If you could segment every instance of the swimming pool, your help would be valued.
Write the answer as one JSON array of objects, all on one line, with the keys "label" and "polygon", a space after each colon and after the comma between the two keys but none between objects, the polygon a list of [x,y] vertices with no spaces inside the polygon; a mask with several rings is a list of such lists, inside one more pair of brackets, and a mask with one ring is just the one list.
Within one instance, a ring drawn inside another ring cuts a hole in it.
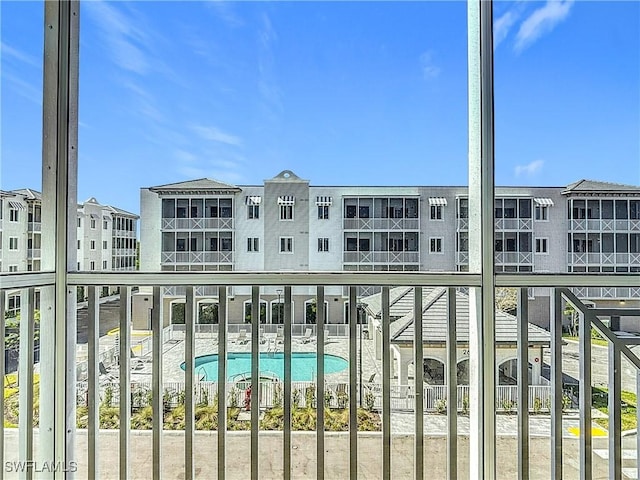
[{"label": "swimming pool", "polygon": [[[291,369],[292,381],[310,381],[314,379],[317,368],[317,353],[303,352],[292,353],[292,364]],[[232,381],[237,376],[251,371],[251,353],[227,353],[227,375],[228,381]],[[195,370],[198,376],[204,374],[204,381],[218,381],[218,354],[195,357]],[[281,379],[284,379],[284,353],[265,353],[260,353],[260,373],[269,373],[274,374]],[[324,366],[325,374],[329,374],[339,372],[347,368],[348,363],[344,358],[332,355],[324,354]],[[184,361],[180,366],[184,371],[185,367]]]}]

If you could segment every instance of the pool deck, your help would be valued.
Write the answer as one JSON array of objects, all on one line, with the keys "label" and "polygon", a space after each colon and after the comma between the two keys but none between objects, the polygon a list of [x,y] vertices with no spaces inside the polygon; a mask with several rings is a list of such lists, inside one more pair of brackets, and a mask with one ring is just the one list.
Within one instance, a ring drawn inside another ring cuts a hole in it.
[{"label": "pool deck", "polygon": [[[180,366],[185,360],[185,341],[180,338],[180,334],[174,334],[173,340],[164,344],[163,355],[163,382],[185,382],[185,373]],[[366,382],[375,374],[379,378],[381,371],[381,363],[375,359],[373,347],[373,340],[363,340],[362,377]],[[335,355],[348,360],[349,343],[347,337],[328,337],[325,342],[325,354]],[[218,354],[218,344],[216,339],[210,336],[196,335],[195,344],[195,356]],[[308,343],[302,343],[302,337],[294,337],[292,343],[292,352],[317,353],[317,345],[315,340]],[[132,370],[132,381],[144,382],[151,381],[151,362],[142,364],[141,368]],[[234,341],[235,335],[231,335],[227,342],[227,352],[242,353],[251,353],[251,340],[243,344]],[[325,375],[326,382],[348,382],[348,368],[340,372]],[[260,352],[267,352],[270,344],[267,342],[260,345]],[[284,352],[284,344],[276,344],[276,352]],[[272,350],[274,342],[270,342]]]}]

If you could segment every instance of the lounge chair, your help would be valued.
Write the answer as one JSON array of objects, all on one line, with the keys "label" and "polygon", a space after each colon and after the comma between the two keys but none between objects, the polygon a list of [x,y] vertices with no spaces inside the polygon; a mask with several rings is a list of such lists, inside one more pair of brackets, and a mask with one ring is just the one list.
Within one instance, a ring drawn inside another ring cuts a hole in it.
[{"label": "lounge chair", "polygon": [[100,381],[104,381],[106,383],[112,383],[117,381],[117,377],[113,374],[107,369],[102,361],[100,361],[99,364],[99,377]]},{"label": "lounge chair", "polygon": [[283,326],[279,326],[277,327],[276,340],[276,344],[284,344],[284,328]]},{"label": "lounge chair", "polygon": [[131,353],[131,367],[136,370],[140,370],[140,369],[144,368],[145,364],[151,362],[151,359],[146,356],[137,355],[132,348],[130,351]]},{"label": "lounge chair", "polygon": [[301,343],[305,344],[308,343],[315,341],[315,336],[312,336],[312,330],[311,328],[307,328],[303,337],[302,338]]},{"label": "lounge chair", "polygon": [[245,345],[243,344],[247,344],[249,340],[246,333],[247,333],[245,329],[240,329],[240,330],[237,337],[235,341],[235,343]]}]

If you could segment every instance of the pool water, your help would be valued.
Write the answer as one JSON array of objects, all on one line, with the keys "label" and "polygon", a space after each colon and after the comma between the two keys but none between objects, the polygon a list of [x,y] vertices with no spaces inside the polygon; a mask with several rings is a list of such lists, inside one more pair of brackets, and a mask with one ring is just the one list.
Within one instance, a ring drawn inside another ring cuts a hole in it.
[{"label": "pool water", "polygon": [[[292,354],[292,363],[291,367],[292,381],[310,381],[314,379],[317,368],[317,353],[301,352]],[[227,380],[232,381],[239,375],[251,372],[251,353],[227,353]],[[260,374],[274,374],[283,381],[284,377],[284,353],[260,353]],[[204,375],[204,381],[218,381],[218,354],[195,357],[195,369],[197,376]],[[347,368],[348,362],[343,358],[337,356],[324,354],[324,366],[325,374],[329,374],[339,372]],[[180,368],[185,369],[184,361]]]}]

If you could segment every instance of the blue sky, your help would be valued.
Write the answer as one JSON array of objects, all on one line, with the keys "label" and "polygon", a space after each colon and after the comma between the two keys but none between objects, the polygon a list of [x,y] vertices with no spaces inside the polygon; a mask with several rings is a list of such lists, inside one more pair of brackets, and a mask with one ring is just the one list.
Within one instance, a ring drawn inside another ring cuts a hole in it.
[{"label": "blue sky", "polygon": [[[78,200],[95,196],[99,201],[139,212],[139,188],[206,176],[235,184],[258,184],[287,168],[316,185],[463,185],[467,183],[467,153],[466,4],[462,2],[275,2],[84,2],[81,11],[81,54]],[[545,2],[495,2],[496,182],[500,185],[563,185],[584,178],[640,185],[640,2],[574,2],[565,0]],[[1,2],[1,110],[2,142],[1,189],[40,188],[43,3],[39,2]]]}]

